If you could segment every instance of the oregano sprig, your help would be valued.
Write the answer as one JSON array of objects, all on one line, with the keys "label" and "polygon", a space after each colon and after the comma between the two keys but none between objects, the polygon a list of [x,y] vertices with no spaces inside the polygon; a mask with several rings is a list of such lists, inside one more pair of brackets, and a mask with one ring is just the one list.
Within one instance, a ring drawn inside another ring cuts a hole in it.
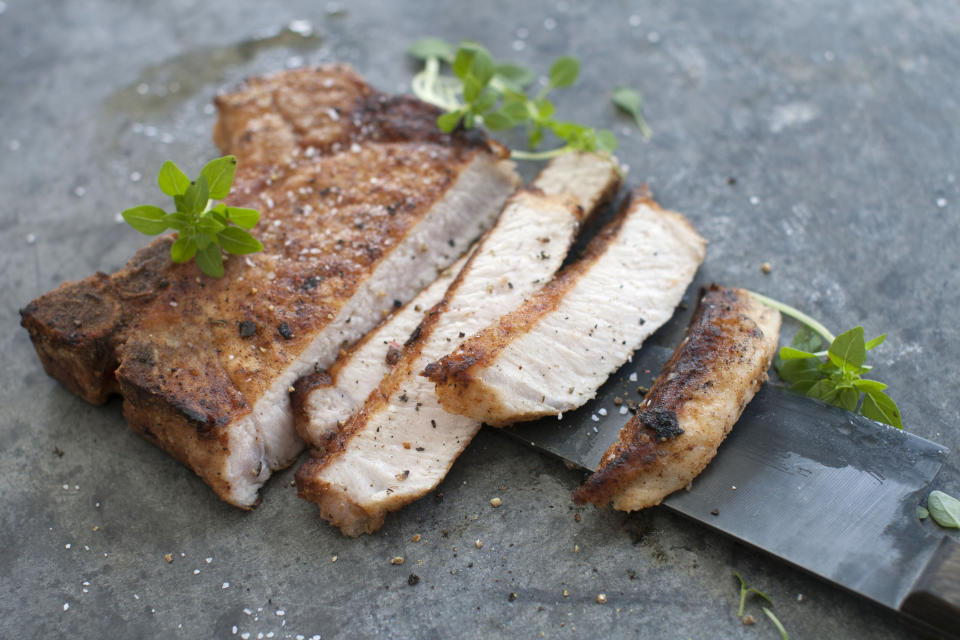
[{"label": "oregano sprig", "polygon": [[861,377],[873,368],[866,364],[867,353],[884,342],[886,333],[867,341],[861,325],[835,336],[820,323],[795,308],[757,293],[750,293],[760,301],[801,322],[803,326],[794,336],[790,346],[781,347],[773,366],[780,377],[791,390],[862,415],[876,421],[902,429],[901,414],[895,402],[885,391],[889,386],[879,381]]},{"label": "oregano sprig", "polygon": [[[570,56],[561,56],[551,65],[545,86],[532,96],[527,93],[536,76],[532,71],[516,64],[496,62],[487,49],[475,42],[465,41],[456,47],[439,38],[421,38],[413,43],[407,53],[424,62],[424,69],[413,78],[412,87],[417,97],[444,110],[437,122],[440,129],[449,133],[459,126],[469,129],[480,125],[495,132],[523,126],[527,130],[529,151],[513,150],[512,157],[520,159],[546,159],[571,151],[614,151],[619,144],[612,131],[555,118],[556,107],[548,97],[551,91],[572,86],[580,75],[580,61]],[[640,95],[628,89],[618,89],[614,94],[614,103],[633,117],[644,134],[649,136],[649,130],[642,118]],[[547,151],[536,151],[548,131],[565,143],[561,146]],[[454,76],[439,74],[442,64],[448,64]]]},{"label": "oregano sprig", "polygon": [[147,235],[157,235],[169,229],[177,232],[177,238],[171,246],[171,260],[182,263],[194,258],[202,272],[213,277],[222,277],[224,273],[222,251],[238,255],[260,252],[264,246],[247,231],[255,226],[259,219],[259,212],[254,209],[227,206],[222,203],[214,204],[227,196],[231,189],[237,165],[237,157],[230,155],[212,160],[205,165],[197,179],[192,182],[174,162],[168,160],[162,165],[158,177],[158,185],[163,192],[174,199],[175,209],[171,214],[157,206],[143,205],[122,211],[122,217],[131,227]]}]

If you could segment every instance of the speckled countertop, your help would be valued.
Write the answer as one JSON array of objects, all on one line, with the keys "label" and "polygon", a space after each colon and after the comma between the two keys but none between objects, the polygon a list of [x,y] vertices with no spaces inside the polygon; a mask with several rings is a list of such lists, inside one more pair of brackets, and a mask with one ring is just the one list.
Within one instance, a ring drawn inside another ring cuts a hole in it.
[{"label": "speckled countertop", "polygon": [[[818,2],[409,2],[189,2],[137,3],[0,0],[0,309],[3,363],[0,373],[0,612],[3,637],[389,638],[512,637],[774,638],[777,633],[762,616],[749,628],[736,619],[736,570],[770,595],[792,638],[913,638],[895,615],[657,508],[632,515],[572,506],[568,497],[582,476],[493,432],[481,432],[436,494],[389,518],[382,532],[353,540],[344,538],[294,495],[291,470],[269,482],[259,508],[247,514],[221,503],[193,474],[125,428],[118,402],[91,408],[45,376],[18,321],[18,308],[62,281],[120,267],[144,239],[115,220],[123,207],[157,198],[152,176],[165,158],[195,167],[216,152],[210,140],[213,93],[250,74],[325,61],[347,61],[381,89],[403,90],[415,69],[402,53],[412,39],[426,34],[483,40],[497,56],[541,67],[562,52],[581,57],[584,77],[559,103],[571,117],[617,130],[632,184],[647,181],[662,204],[687,214],[711,244],[696,284],[715,281],[757,289],[802,307],[838,330],[863,322],[868,334],[889,333],[877,356],[876,376],[891,382],[909,430],[959,451],[958,356],[960,164],[960,7],[950,0]],[[654,136],[645,142],[604,98],[618,84],[641,89]],[[960,493],[955,452],[938,482],[945,491]],[[688,310],[654,338],[672,345],[688,319]]]}]

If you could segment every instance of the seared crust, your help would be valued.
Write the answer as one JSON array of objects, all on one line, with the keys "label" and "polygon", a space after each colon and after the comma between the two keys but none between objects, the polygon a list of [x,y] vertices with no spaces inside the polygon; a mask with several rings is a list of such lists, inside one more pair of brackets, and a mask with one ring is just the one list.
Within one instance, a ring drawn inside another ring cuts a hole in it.
[{"label": "seared crust", "polygon": [[705,468],[749,401],[765,381],[779,339],[780,313],[758,302],[745,290],[725,288],[715,284],[704,289],[686,335],[651,388],[639,410],[622,429],[618,440],[604,455],[598,469],[573,495],[574,502],[602,506],[613,500],[615,509],[631,511],[655,505],[672,492],[684,487]]},{"label": "seared crust", "polygon": [[[90,402],[99,403],[118,390],[125,397],[125,412],[131,427],[187,463],[226,500],[244,507],[222,481],[231,453],[224,430],[250,412],[280,374],[289,370],[317,335],[333,321],[391,250],[407,240],[415,227],[473,163],[484,162],[502,175],[506,189],[514,183],[509,169],[497,166],[505,151],[477,134],[442,134],[435,126],[437,109],[408,97],[394,97],[375,91],[345,66],[290,71],[250,80],[238,91],[217,97],[220,113],[214,136],[224,152],[238,154],[240,163],[228,205],[257,208],[262,216],[255,233],[265,247],[263,253],[225,259],[223,279],[203,277],[195,263],[175,264],[168,259],[171,236],[161,237],[143,249],[119,272],[65,284],[32,302],[20,312],[47,372]],[[410,298],[419,283],[409,282],[404,292],[383,291],[347,329],[369,328],[393,307],[394,297]],[[445,264],[453,261],[473,238],[443,238],[443,249],[428,248]],[[282,452],[278,465],[290,464],[297,451]],[[254,468],[248,473],[264,481],[271,471]]]}]

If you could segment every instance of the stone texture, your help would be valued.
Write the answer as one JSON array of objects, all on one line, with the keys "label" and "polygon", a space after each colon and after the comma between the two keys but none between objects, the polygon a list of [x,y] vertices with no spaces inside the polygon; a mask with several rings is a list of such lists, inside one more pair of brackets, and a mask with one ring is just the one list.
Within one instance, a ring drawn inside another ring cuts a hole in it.
[{"label": "stone texture", "polygon": [[[210,97],[245,76],[297,64],[344,60],[385,90],[406,88],[414,67],[401,53],[420,34],[481,39],[498,55],[545,69],[551,58],[566,52],[582,57],[584,77],[575,90],[557,96],[562,114],[617,130],[632,184],[646,180],[663,205],[687,213],[711,244],[698,279],[752,288],[802,307],[838,331],[861,322],[869,335],[887,331],[888,342],[876,352],[876,376],[891,383],[909,430],[960,450],[958,375],[952,359],[960,350],[956,221],[960,203],[960,88],[953,76],[960,61],[960,9],[950,0],[818,2],[575,3],[571,2],[414,3],[210,2],[119,3],[8,0],[0,3],[0,277],[3,368],[0,372],[0,577],[0,613],[13,636],[144,637],[245,637],[423,637],[776,637],[756,604],[752,628],[738,622],[736,570],[771,596],[792,638],[913,638],[899,617],[659,509],[632,515],[572,507],[568,497],[582,476],[495,433],[482,433],[440,488],[443,499],[428,498],[390,519],[382,532],[355,540],[344,539],[295,496],[289,471],[267,485],[260,508],[245,514],[224,504],[184,468],[125,428],[118,402],[90,408],[44,375],[18,322],[17,309],[61,281],[119,267],[145,240],[114,219],[126,205],[162,201],[153,181],[158,166],[169,157],[194,170],[212,155]],[[641,89],[654,137],[646,142],[605,100],[618,84]],[[960,494],[955,452],[940,478],[940,489]],[[681,334],[687,311],[656,337],[669,345]]]}]

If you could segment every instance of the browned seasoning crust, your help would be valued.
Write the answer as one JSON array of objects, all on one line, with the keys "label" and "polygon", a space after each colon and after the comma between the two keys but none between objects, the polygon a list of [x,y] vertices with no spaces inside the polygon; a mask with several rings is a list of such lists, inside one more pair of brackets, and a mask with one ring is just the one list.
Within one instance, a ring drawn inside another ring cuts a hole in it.
[{"label": "browned seasoning crust", "polygon": [[[101,403],[117,391],[125,397],[124,412],[130,426],[190,466],[228,502],[231,489],[222,472],[230,453],[223,430],[239,417],[247,414],[280,372],[286,370],[351,297],[389,250],[400,242],[478,154],[506,155],[504,150],[475,133],[444,135],[435,127],[437,109],[408,97],[387,95],[373,89],[347,67],[334,65],[315,69],[300,69],[249,80],[243,88],[217,98],[219,114],[214,137],[224,153],[236,153],[240,163],[228,204],[259,209],[262,219],[254,231],[265,247],[261,254],[226,259],[223,279],[203,277],[195,263],[175,264],[168,259],[171,236],[163,236],[139,251],[122,270],[64,284],[27,305],[20,313],[47,373],[91,403]],[[466,246],[449,249],[451,262]],[[383,298],[383,312],[390,307],[393,299]]]},{"label": "browned seasoning crust", "polygon": [[574,494],[574,502],[602,506],[612,501],[615,508],[630,511],[658,504],[666,495],[684,487],[705,468],[749,401],[764,382],[778,342],[780,313],[757,302],[747,291],[712,285],[705,288],[686,335],[651,388],[639,410],[622,429],[618,441],[606,451],[597,470]]},{"label": "browned seasoning crust", "polygon": [[[469,392],[484,393],[482,388],[472,386],[473,372],[489,367],[503,350],[520,335],[533,329],[543,316],[555,310],[584,274],[590,271],[596,261],[618,237],[624,220],[637,200],[657,210],[662,209],[651,197],[646,187],[640,187],[623,202],[614,219],[605,225],[589,243],[581,258],[567,266],[554,278],[513,311],[501,317],[497,323],[491,325],[462,343],[451,353],[437,361],[427,365],[422,374],[438,385],[436,391],[442,406],[450,412],[463,413],[458,408],[462,406],[481,406],[487,404],[480,398],[470,397]],[[507,426],[494,420],[487,416],[487,422],[493,426]]]}]

